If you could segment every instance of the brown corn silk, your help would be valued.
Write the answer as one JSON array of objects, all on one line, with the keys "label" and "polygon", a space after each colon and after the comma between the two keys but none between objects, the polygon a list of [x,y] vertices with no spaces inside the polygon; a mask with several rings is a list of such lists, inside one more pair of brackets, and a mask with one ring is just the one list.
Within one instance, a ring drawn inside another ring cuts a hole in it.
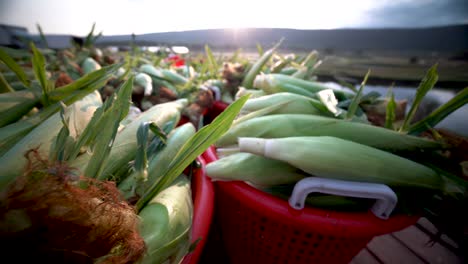
[{"label": "brown corn silk", "polygon": [[20,262],[26,258],[30,260],[44,260],[50,263],[135,263],[142,257],[145,251],[145,244],[138,232],[138,219],[134,208],[124,201],[114,182],[97,180],[78,176],[74,170],[64,164],[49,164],[47,160],[41,159],[36,150],[31,150],[26,154],[29,164],[25,174],[17,179],[1,196],[0,219],[0,234],[7,247],[5,251],[8,257]]}]

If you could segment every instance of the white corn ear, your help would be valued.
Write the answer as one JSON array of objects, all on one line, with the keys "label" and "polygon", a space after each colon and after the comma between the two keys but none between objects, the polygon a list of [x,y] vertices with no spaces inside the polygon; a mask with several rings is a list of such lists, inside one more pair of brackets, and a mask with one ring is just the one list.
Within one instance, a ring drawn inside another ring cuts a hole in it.
[{"label": "white corn ear", "polygon": [[[23,174],[28,162],[24,155],[28,150],[36,149],[42,158],[48,158],[50,154],[51,148],[55,139],[63,125],[60,115],[61,114],[57,112],[31,131],[0,158],[0,176],[0,190],[2,189],[18,176]],[[70,131],[70,136],[77,138],[88,124],[97,108],[103,104],[99,92],[95,91],[66,108],[65,113],[65,120],[68,120],[68,124]]]},{"label": "white corn ear", "polygon": [[193,214],[193,205],[190,184],[190,182],[184,174],[175,180],[173,184],[161,192],[155,197],[140,211],[139,216],[141,220],[141,224],[140,233],[144,240],[147,248],[146,253],[141,263],[163,263],[175,256],[180,257],[188,253],[190,242],[190,236]]},{"label": "white corn ear", "polygon": [[233,145],[237,144],[237,137],[244,137],[275,138],[306,136],[332,136],[352,141],[381,149],[390,150],[438,149],[442,147],[441,143],[432,140],[400,133],[392,130],[367,124],[337,119],[314,115],[294,114],[281,114],[275,115],[261,116],[236,124],[216,142],[216,146],[221,147]]},{"label": "white corn ear", "polygon": [[267,95],[256,98],[249,98],[242,108],[240,113],[243,114],[249,113],[263,108],[288,102],[287,104],[277,110],[270,113],[271,114],[286,114],[284,113],[293,114],[319,114],[327,112],[325,106],[319,101],[315,99],[308,97],[292,93],[284,92]]},{"label": "white corn ear", "polygon": [[306,174],[302,173],[296,168],[284,162],[249,153],[242,153],[242,152],[227,156],[212,162],[207,165],[206,168],[207,175],[214,180],[227,181],[233,181],[237,180],[242,181],[247,181],[254,184],[262,186],[271,186],[292,183],[294,183],[305,177]]},{"label": "white corn ear", "polygon": [[[182,109],[188,105],[188,99],[180,99],[170,102],[156,105],[144,112],[118,132],[116,136],[111,150],[109,154],[109,161],[103,170],[102,177],[111,177],[120,167],[125,165],[129,162],[134,159],[137,149],[137,138],[136,136],[138,128],[142,123],[149,122],[154,122],[160,128],[169,122],[174,122],[175,126],[179,122]],[[88,162],[92,155],[92,153],[85,153],[73,161],[69,164],[83,172],[86,167]]]},{"label": "white corn ear", "polygon": [[289,137],[273,139],[249,138],[239,138],[239,145],[240,151],[247,152],[286,162],[314,176],[353,181],[381,183],[391,186],[404,187],[416,187],[442,190],[444,188],[442,178],[435,171],[416,162],[372,147],[333,137]]},{"label": "white corn ear", "polygon": [[159,180],[168,167],[171,161],[188,139],[195,134],[195,128],[192,123],[187,123],[174,129],[169,135],[165,147],[151,159],[148,161],[147,175],[147,179],[144,183],[136,178],[137,174],[133,174],[123,180],[118,186],[125,198],[131,197],[135,192],[141,196],[146,192],[149,187]]}]

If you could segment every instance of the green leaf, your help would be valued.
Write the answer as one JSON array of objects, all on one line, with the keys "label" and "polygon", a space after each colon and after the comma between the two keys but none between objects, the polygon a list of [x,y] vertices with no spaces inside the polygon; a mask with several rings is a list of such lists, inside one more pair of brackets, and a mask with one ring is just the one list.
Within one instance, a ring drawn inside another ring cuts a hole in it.
[{"label": "green leaf", "polygon": [[347,88],[356,93],[358,92],[358,91],[353,84],[347,82],[343,80],[338,80],[338,83],[342,86]]},{"label": "green leaf", "polygon": [[40,25],[38,24],[36,24],[36,26],[39,32],[41,41],[45,46],[47,49],[49,46],[47,40]]},{"label": "green leaf", "polygon": [[[27,118],[0,128],[0,155],[10,148],[20,139],[35,127],[55,113],[61,108],[60,103],[58,102],[44,108],[39,112]],[[108,79],[108,75],[112,74],[117,70],[119,65],[113,65],[111,66],[105,67],[81,78],[75,82],[69,85],[61,87],[53,92],[65,87],[66,90],[56,98],[63,98],[63,104],[70,105],[92,92],[104,86]]]},{"label": "green leaf", "polygon": [[[154,123],[150,123],[149,126],[149,128],[153,134],[155,134],[157,138],[158,138],[165,144],[167,140],[167,134],[164,130],[160,128]],[[172,124],[174,123],[172,122],[168,122]]]},{"label": "green leaf", "polygon": [[385,127],[389,129],[394,129],[394,124],[393,126],[396,117],[395,114],[396,103],[395,101],[393,92],[390,91],[392,90],[390,87],[389,92],[389,97],[386,109],[386,116],[385,123]]},{"label": "green leaf", "polygon": [[261,56],[265,53],[264,52],[262,45],[260,43],[256,43],[256,46],[259,56]]},{"label": "green leaf", "polygon": [[97,23],[93,23],[91,30],[86,37],[84,44],[85,47],[91,47],[93,44],[93,36],[95,28],[95,24]]},{"label": "green leaf", "polygon": [[33,52],[32,62],[34,74],[42,89],[42,103],[45,107],[46,106],[50,105],[51,103],[48,96],[49,92],[53,90],[53,83],[48,80],[47,76],[45,59],[42,53],[35,47],[34,43],[30,42],[30,46]]},{"label": "green leaf", "polygon": [[450,100],[435,110],[430,114],[423,119],[416,123],[411,126],[408,131],[409,134],[418,134],[424,131],[429,127],[433,127],[443,120],[447,116],[461,107],[462,107],[468,103],[468,87],[465,87],[462,91],[457,94]]},{"label": "green leaf", "polygon": [[117,133],[120,122],[125,116],[129,109],[131,101],[131,95],[133,87],[133,75],[120,87],[117,93],[116,98],[112,103],[112,105],[106,104],[102,106],[105,110],[98,122],[92,124],[95,132],[93,140],[93,154],[85,170],[84,175],[88,177],[100,179],[106,163],[107,163],[109,154],[114,140]]},{"label": "green leaf", "polygon": [[[83,147],[87,147],[90,146],[93,139],[98,132],[95,128],[96,124],[100,122],[106,107],[103,105],[95,111],[92,118],[71,149],[66,158],[67,161],[71,161],[75,159],[78,155]],[[113,97],[110,97],[104,104],[108,104],[112,101]]]},{"label": "green leaf", "polygon": [[65,150],[66,144],[70,134],[69,128],[66,120],[64,115],[66,106],[62,103],[61,106],[60,115],[63,126],[59,133],[58,134],[56,139],[52,147],[53,151],[50,152],[50,155],[49,160],[52,161],[61,161],[59,162],[65,161]]},{"label": "green leaf", "polygon": [[348,109],[347,115],[346,118],[348,119],[352,119],[354,115],[355,115],[359,105],[362,95],[364,87],[367,81],[371,71],[369,69],[365,76],[357,93],[354,97]]},{"label": "green leaf", "polygon": [[49,93],[49,99],[53,101],[59,101],[73,92],[79,90],[85,89],[91,85],[104,82],[108,80],[123,64],[119,63],[108,66],[100,68],[102,69],[97,70],[85,75],[79,79],[74,82],[64,86],[58,88]]},{"label": "green leaf", "polygon": [[0,60],[4,62],[7,67],[15,73],[18,78],[25,86],[29,87],[30,83],[25,72],[24,71],[4,50],[3,48],[0,48]]},{"label": "green leaf", "polygon": [[147,147],[149,127],[151,123],[150,122],[146,122],[139,125],[137,132],[137,146],[138,144],[134,165],[134,170],[138,173],[140,177],[137,178],[147,178],[147,167],[148,163],[147,152]]},{"label": "green leaf", "polygon": [[250,95],[245,95],[233,103],[227,108],[210,124],[201,129],[185,143],[169,165],[160,181],[151,186],[148,190],[138,201],[136,205],[136,208],[138,212],[156,195],[172,183],[184,170],[188,166],[200,155],[220,138],[225,133],[228,131],[233,121],[240,111]]},{"label": "green leaf", "polygon": [[[150,159],[157,153],[165,146],[167,140],[167,136],[174,128],[176,124],[172,121],[166,123],[162,129],[159,129],[159,127],[155,125],[150,126],[150,128],[155,135],[157,135],[158,136],[154,137],[150,144],[148,148],[147,154],[149,159]],[[156,132],[154,128],[151,127],[155,127],[159,130],[157,131]]]},{"label": "green leaf", "polygon": [[261,71],[261,70],[265,64],[269,61],[275,50],[280,46],[284,39],[283,37],[281,40],[270,49],[262,54],[260,57],[252,66],[248,71],[245,76],[242,82],[241,86],[247,89],[251,89],[253,87],[253,83],[255,78]]},{"label": "green leaf", "polygon": [[213,77],[217,76],[218,66],[213,54],[211,50],[208,45],[205,45],[205,50],[207,58],[209,68],[208,68],[211,75]]},{"label": "green leaf", "polygon": [[13,92],[15,91],[6,80],[1,72],[0,73],[0,93],[4,93]]},{"label": "green leaf", "polygon": [[230,62],[235,63],[233,62],[237,62],[240,52],[241,54],[242,49],[240,48],[238,48],[233,54],[231,58],[230,57]]},{"label": "green leaf", "polygon": [[407,115],[406,116],[402,126],[400,129],[400,132],[407,132],[411,122],[416,112],[419,105],[423,99],[426,94],[433,88],[435,84],[438,80],[437,68],[438,64],[436,64],[430,68],[421,82],[416,92],[415,98]]}]

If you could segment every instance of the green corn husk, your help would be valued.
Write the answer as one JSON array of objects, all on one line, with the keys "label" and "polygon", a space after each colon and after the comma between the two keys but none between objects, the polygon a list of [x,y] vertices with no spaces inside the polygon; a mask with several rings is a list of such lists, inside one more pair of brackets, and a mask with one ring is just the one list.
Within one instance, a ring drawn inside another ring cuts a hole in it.
[{"label": "green corn husk", "polygon": [[[0,158],[0,164],[3,164],[0,168],[0,190],[2,190],[13,180],[18,176],[23,174],[28,162],[24,155],[28,151],[32,149],[36,149],[42,158],[48,158],[54,141],[63,125],[60,115],[60,113],[56,113],[39,125],[17,143]],[[68,126],[70,129],[70,135],[76,138],[84,129],[91,119],[95,111],[102,103],[100,94],[96,91],[87,96],[68,107],[65,111],[65,118],[69,119]]]},{"label": "green corn husk", "polygon": [[169,135],[165,147],[152,158],[149,160],[147,171],[147,179],[138,179],[138,173],[134,172],[122,182],[118,186],[126,199],[135,196],[140,196],[147,191],[148,187],[152,185],[159,180],[163,173],[167,168],[170,162],[188,139],[195,134],[195,128],[191,123],[187,123],[174,129]]},{"label": "green corn husk", "polygon": [[244,137],[277,138],[288,137],[311,136],[332,136],[381,149],[387,150],[398,151],[425,149],[436,149],[444,147],[441,143],[428,139],[408,135],[384,128],[361,123],[343,120],[314,115],[292,114],[282,114],[257,117],[240,123],[234,126],[216,142],[216,146],[220,147],[224,147],[237,144],[237,137]]},{"label": "green corn husk", "polygon": [[[169,122],[176,124],[179,122],[182,109],[188,105],[188,99],[180,99],[170,102],[156,105],[144,112],[133,121],[124,127],[116,136],[111,150],[109,156],[109,161],[106,165],[101,174],[103,178],[100,180],[111,178],[113,174],[117,172],[122,166],[124,166],[133,159],[134,159],[138,145],[136,136],[135,136],[139,126],[143,123],[148,122],[154,122],[158,127],[162,127]],[[86,167],[88,162],[92,155],[91,153],[86,153],[73,160],[70,165],[83,171]]]},{"label": "green corn husk", "polygon": [[21,91],[18,91],[0,94],[0,112],[2,113],[2,117],[0,120],[0,127],[13,123],[20,119],[38,104],[40,100],[33,92],[25,90]]},{"label": "green corn husk", "polygon": [[256,77],[261,71],[262,67],[270,60],[275,51],[281,44],[283,40],[282,38],[281,40],[270,49],[263,53],[260,57],[252,66],[246,74],[242,82],[241,86],[246,88],[249,89],[253,88]]},{"label": "green corn husk", "polygon": [[185,85],[188,81],[189,80],[181,75],[169,70],[156,68],[152,65],[148,64],[143,64],[145,65],[140,66],[139,71],[143,73],[145,73],[153,77],[166,80],[175,85]]},{"label": "green corn husk", "polygon": [[263,90],[251,89],[247,89],[243,87],[239,87],[239,88],[235,96],[235,98],[236,100],[245,95],[249,94],[251,99],[257,98],[262,96],[267,95]]},{"label": "green corn husk", "polygon": [[[319,82],[308,81],[282,74],[265,74],[263,75],[258,75],[255,79],[254,83],[254,87],[264,90],[265,92],[269,94],[281,92],[290,92],[299,94],[311,97],[315,97],[315,93],[327,89],[331,88]],[[336,96],[339,101],[345,100],[353,97],[353,95],[339,90],[333,90]]]},{"label": "green corn husk", "polygon": [[284,162],[272,159],[266,158],[262,156],[248,153],[237,153],[219,159],[208,164],[206,168],[207,175],[213,180],[228,181],[234,180],[247,181],[260,186],[271,186],[298,182],[307,175],[296,168]]},{"label": "green corn husk", "polygon": [[287,103],[277,110],[270,113],[271,114],[314,114],[327,114],[328,112],[327,108],[319,101],[308,97],[292,93],[286,93],[281,93],[267,95],[252,99],[249,99],[245,104],[241,110],[241,114],[244,114],[256,111],[270,106],[285,103]]},{"label": "green corn husk", "polygon": [[444,183],[440,175],[428,167],[396,155],[371,147],[338,138],[325,136],[326,137],[293,137],[272,139],[250,138],[239,138],[239,151],[260,155],[285,162],[315,176],[320,177],[354,181],[380,183],[396,187],[411,187],[444,190]]},{"label": "green corn husk", "polygon": [[298,70],[295,68],[290,66],[288,67],[283,68],[280,72],[280,74],[285,75],[291,76],[291,75],[295,74]]},{"label": "green corn husk", "polygon": [[84,74],[87,74],[97,70],[101,69],[101,67],[99,63],[97,62],[92,58],[89,57],[85,59],[82,64],[82,67]]},{"label": "green corn husk", "polygon": [[143,87],[144,91],[144,95],[147,96],[151,95],[153,91],[152,80],[150,76],[144,73],[138,73],[135,77],[135,84],[139,85],[139,86]]},{"label": "green corn husk", "polygon": [[144,240],[147,247],[147,252],[142,260],[142,263],[166,263],[167,260],[171,263],[179,263],[182,257],[187,254],[190,246],[190,236],[193,214],[193,208],[190,184],[188,178],[184,175],[180,175],[170,186],[157,195],[140,211],[139,216],[141,220],[141,229],[140,233]]},{"label": "green corn husk", "polygon": [[58,112],[61,107],[60,101],[67,105],[70,105],[103,86],[109,78],[120,66],[118,63],[113,65],[104,67],[99,70],[86,75],[72,83],[58,88],[48,93],[48,97],[49,101],[58,102],[42,109],[37,113],[32,115],[25,119],[21,119],[16,122],[0,128],[0,155],[2,155],[12,147],[33,129],[56,112]]}]

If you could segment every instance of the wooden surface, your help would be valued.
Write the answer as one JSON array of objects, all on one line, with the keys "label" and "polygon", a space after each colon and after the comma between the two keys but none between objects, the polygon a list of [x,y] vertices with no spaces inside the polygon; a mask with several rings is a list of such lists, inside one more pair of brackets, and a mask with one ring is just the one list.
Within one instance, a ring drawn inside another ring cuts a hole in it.
[{"label": "wooden surface", "polygon": [[419,263],[450,264],[465,263],[461,255],[457,244],[444,234],[439,241],[434,241],[430,238],[437,233],[437,229],[425,218],[421,218],[417,224],[402,230],[394,233],[376,237],[352,260],[350,264],[394,263],[403,264],[408,263],[415,264]]},{"label": "wooden surface", "polygon": [[[367,247],[360,251],[349,264],[391,264],[395,263],[400,264],[428,264],[449,264],[468,263],[463,257],[457,244],[445,235],[442,235],[440,239],[436,241],[432,239],[437,232],[436,227],[425,218],[421,218],[416,224],[400,231],[394,233],[376,237],[368,243]],[[199,263],[203,264],[217,263],[230,264],[229,258],[222,246],[222,239],[219,232],[219,227],[216,218],[211,227],[209,239]]]}]

